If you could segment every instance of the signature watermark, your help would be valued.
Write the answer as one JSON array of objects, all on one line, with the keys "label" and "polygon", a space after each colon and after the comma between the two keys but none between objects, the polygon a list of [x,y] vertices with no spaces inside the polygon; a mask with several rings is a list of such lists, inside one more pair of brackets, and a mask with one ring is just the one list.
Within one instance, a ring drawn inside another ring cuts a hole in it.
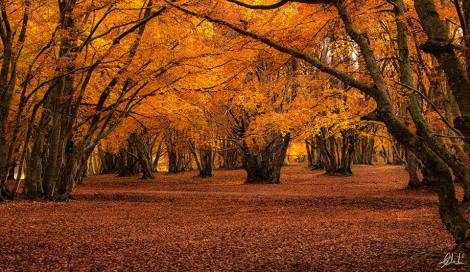
[{"label": "signature watermark", "polygon": [[440,268],[442,268],[453,265],[459,266],[460,265],[464,265],[466,264],[464,260],[465,255],[462,253],[458,253],[450,252],[446,254],[444,258],[439,264]]}]

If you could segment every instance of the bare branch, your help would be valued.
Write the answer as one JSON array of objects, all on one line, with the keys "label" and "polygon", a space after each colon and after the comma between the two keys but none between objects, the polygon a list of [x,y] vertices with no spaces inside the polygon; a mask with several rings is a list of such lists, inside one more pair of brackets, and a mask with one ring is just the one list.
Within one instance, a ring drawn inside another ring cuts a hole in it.
[{"label": "bare branch", "polygon": [[235,0],[226,0],[229,2],[234,3],[238,5],[246,8],[263,10],[274,9],[281,7],[289,2],[289,0],[282,0],[276,3],[268,5],[255,5],[247,4],[243,2]]}]

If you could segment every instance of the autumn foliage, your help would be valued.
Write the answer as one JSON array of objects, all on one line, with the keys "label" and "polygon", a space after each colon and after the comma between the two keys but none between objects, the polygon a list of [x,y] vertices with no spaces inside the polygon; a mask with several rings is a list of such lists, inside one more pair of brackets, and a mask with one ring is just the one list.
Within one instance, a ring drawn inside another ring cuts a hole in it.
[{"label": "autumn foliage", "polygon": [[[0,63],[0,201],[19,199],[54,201],[69,201],[88,176],[110,174],[122,177],[138,175],[144,181],[160,180],[157,171],[173,174],[195,170],[198,177],[208,179],[217,175],[216,169],[244,169],[247,184],[278,184],[282,182],[282,166],[305,162],[309,170],[322,170],[329,176],[353,176],[355,164],[403,165],[407,173],[407,190],[429,190],[437,195],[440,220],[455,242],[455,251],[470,250],[470,225],[467,214],[470,209],[470,1],[398,0],[296,0],[262,1],[212,0],[190,1],[150,0],[62,0],[56,1],[0,0]],[[456,195],[456,188],[464,193]]]}]

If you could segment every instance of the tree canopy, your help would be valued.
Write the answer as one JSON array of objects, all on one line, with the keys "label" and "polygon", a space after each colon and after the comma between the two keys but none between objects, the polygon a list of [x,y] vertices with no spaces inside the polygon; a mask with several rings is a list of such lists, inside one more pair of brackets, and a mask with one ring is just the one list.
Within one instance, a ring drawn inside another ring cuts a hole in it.
[{"label": "tree canopy", "polygon": [[[304,145],[310,167],[325,169],[328,174],[352,175],[352,163],[371,163],[381,155],[386,163],[405,163],[410,176],[409,187],[429,185],[439,198],[439,210],[442,221],[459,248],[470,249],[470,225],[461,208],[470,203],[470,36],[470,0],[299,0],[295,1],[193,0],[57,0],[0,0],[0,63],[0,199],[16,197],[20,192],[28,199],[67,200],[93,166],[93,160],[101,160],[99,173],[110,171],[125,175],[141,173],[143,179],[152,179],[162,157],[166,156],[169,172],[175,173],[196,167],[201,177],[211,177],[215,167],[246,169],[248,183],[279,183],[281,167],[286,163],[290,146]],[[455,184],[463,185],[465,196],[461,202],[456,197]],[[419,182],[418,171],[422,172],[425,182]]]}]

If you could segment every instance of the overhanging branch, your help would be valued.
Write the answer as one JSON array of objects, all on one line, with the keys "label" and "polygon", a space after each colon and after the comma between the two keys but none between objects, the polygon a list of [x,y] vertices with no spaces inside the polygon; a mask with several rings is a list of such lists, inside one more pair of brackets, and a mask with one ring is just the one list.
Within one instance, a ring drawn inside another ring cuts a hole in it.
[{"label": "overhanging branch", "polygon": [[264,10],[275,9],[281,7],[289,2],[289,0],[282,0],[276,3],[268,5],[255,5],[247,4],[243,2],[235,0],[225,0],[227,1],[238,5],[246,8],[253,9]]}]

